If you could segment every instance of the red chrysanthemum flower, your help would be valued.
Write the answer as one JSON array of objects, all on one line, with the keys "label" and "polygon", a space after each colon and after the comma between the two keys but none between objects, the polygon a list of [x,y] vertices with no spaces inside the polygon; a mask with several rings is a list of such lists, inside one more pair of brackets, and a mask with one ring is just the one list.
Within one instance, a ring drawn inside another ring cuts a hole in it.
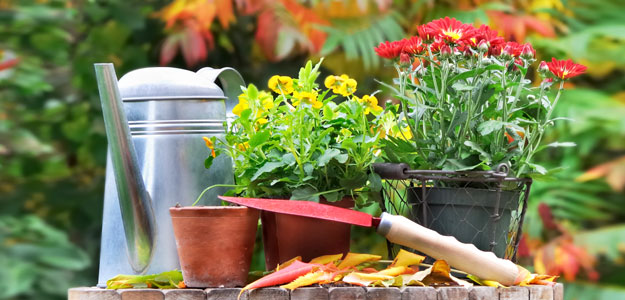
[{"label": "red chrysanthemum flower", "polygon": [[404,47],[404,40],[400,40],[402,41],[392,41],[394,42],[385,41],[384,43],[380,43],[379,46],[374,48],[378,56],[389,59],[394,59],[398,57],[402,51]]},{"label": "red chrysanthemum flower", "polygon": [[551,62],[547,62],[546,65],[551,73],[556,77],[560,79],[568,79],[580,75],[586,71],[587,67],[580,64],[575,63],[570,59],[566,60],[557,60],[553,57]]},{"label": "red chrysanthemum flower", "polygon": [[404,39],[403,46],[404,44],[403,51],[403,52],[408,54],[415,55],[421,54],[423,52],[424,48],[423,42],[421,38],[417,36],[414,36],[409,39]]},{"label": "red chrysanthemum flower", "polygon": [[441,48],[444,46],[448,46],[447,43],[441,40],[436,40],[436,41],[430,44],[430,50],[432,53],[436,53],[440,52]]},{"label": "red chrysanthemum flower", "polygon": [[504,45],[503,46],[501,55],[504,55],[512,57],[517,57],[521,54],[522,48],[522,46],[517,43],[513,41],[509,41]]},{"label": "red chrysanthemum flower", "polygon": [[474,36],[476,29],[472,25],[463,23],[453,18],[445,17],[445,18],[432,21],[418,28],[419,35],[426,40],[431,40],[431,37],[440,38],[448,42],[457,43],[469,39]]},{"label": "red chrysanthemum flower", "polygon": [[505,42],[504,38],[498,35],[497,31],[492,29],[486,25],[481,25],[475,32],[475,36],[471,40],[475,39],[475,44],[478,45],[482,42],[489,46],[488,55],[500,55],[501,51]]},{"label": "red chrysanthemum flower", "polygon": [[435,36],[430,32],[426,26],[427,25],[419,25],[421,26],[417,26],[417,32],[418,36],[422,38],[423,40],[428,42],[434,40]]}]

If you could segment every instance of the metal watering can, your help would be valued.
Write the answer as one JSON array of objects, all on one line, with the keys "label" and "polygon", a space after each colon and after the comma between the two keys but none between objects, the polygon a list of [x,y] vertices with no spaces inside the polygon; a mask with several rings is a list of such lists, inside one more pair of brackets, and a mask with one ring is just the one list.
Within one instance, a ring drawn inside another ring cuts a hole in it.
[{"label": "metal watering can", "polygon": [[[183,69],[160,67],[139,69],[129,72],[118,81],[112,64],[95,64],[96,77],[100,95],[105,126],[109,144],[106,172],[99,277],[97,286],[104,287],[107,280],[119,274],[151,274],[180,268],[171,221],[168,209],[178,203],[183,206],[191,204],[205,187],[217,184],[233,184],[232,161],[225,156],[216,158],[210,170],[206,170],[202,164],[207,152],[203,136],[219,136],[225,133],[224,123],[232,118],[232,109],[244,83],[239,73],[231,68],[214,69],[205,67],[196,73]],[[208,205],[220,205],[216,196],[223,193],[223,189],[216,188],[209,191],[206,198],[213,202]],[[223,90],[214,82],[216,78],[220,80]]]}]

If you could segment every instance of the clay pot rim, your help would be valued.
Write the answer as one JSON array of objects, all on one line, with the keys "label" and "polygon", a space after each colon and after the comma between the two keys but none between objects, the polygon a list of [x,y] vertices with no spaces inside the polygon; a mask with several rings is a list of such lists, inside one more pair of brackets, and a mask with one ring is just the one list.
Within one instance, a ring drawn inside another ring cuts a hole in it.
[{"label": "clay pot rim", "polygon": [[183,207],[173,207],[169,208],[170,215],[174,218],[183,217],[187,218],[190,217],[196,217],[200,218],[209,217],[242,217],[251,214],[259,214],[258,210],[251,208],[243,206],[185,206]]}]

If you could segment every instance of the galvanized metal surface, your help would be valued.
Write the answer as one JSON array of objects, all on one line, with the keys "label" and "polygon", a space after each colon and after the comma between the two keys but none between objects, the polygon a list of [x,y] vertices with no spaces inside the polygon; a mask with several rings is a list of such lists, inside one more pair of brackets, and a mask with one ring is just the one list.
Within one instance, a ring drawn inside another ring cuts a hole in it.
[{"label": "galvanized metal surface", "polygon": [[[128,150],[116,150],[117,146],[111,143],[109,149],[105,187],[100,266],[98,285],[103,287],[107,280],[118,274],[158,273],[180,268],[168,208],[177,205],[191,205],[204,188],[216,184],[233,184],[232,161],[226,156],[216,157],[210,170],[204,168],[203,162],[208,153],[202,136],[223,138],[228,112],[226,107],[232,107],[231,103],[235,103],[243,81],[236,71],[230,68],[218,69],[204,68],[201,74],[174,68],[146,68],[130,72],[120,79],[118,84],[128,122],[126,127],[129,131],[137,158],[136,169],[141,178],[134,180],[121,180],[124,184],[132,186],[141,182],[150,196],[154,214],[153,252],[151,261],[141,270],[131,264],[134,246],[141,241],[125,234],[125,229],[137,226],[130,220],[121,217],[131,211],[133,217],[138,218],[149,214],[147,209],[131,210],[133,202],[124,204],[118,194],[118,181],[113,170],[113,161],[120,156],[127,156]],[[225,193],[226,188],[215,188],[206,193],[204,205],[219,205],[218,195]],[[220,80],[223,87],[229,86],[225,93],[215,82],[216,78]]]},{"label": "galvanized metal surface", "polygon": [[156,229],[151,199],[145,187],[138,165],[137,155],[130,136],[130,130],[127,124],[126,115],[122,106],[122,100],[117,85],[117,78],[112,64],[96,64],[95,69],[100,95],[105,126],[111,151],[110,160],[112,167],[108,169],[114,176],[116,183],[116,193],[121,211],[121,218],[124,224],[124,233],[126,240],[128,262],[135,274],[146,270],[152,258]]}]

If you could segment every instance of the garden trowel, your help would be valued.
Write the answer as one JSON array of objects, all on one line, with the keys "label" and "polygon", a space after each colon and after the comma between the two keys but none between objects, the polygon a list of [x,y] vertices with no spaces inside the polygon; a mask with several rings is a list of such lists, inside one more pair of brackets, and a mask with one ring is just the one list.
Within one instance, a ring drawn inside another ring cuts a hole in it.
[{"label": "garden trowel", "polygon": [[279,213],[328,220],[366,227],[377,227],[377,232],[392,242],[418,250],[436,259],[444,260],[451,266],[485,280],[493,280],[505,285],[513,285],[521,281],[524,274],[512,261],[496,257],[494,253],[479,250],[474,245],[462,243],[450,236],[443,236],[436,232],[417,224],[402,216],[392,215],[384,212],[379,218],[375,218],[368,214],[348,209],[307,201],[250,198],[219,196],[222,200],[257,209]]}]

